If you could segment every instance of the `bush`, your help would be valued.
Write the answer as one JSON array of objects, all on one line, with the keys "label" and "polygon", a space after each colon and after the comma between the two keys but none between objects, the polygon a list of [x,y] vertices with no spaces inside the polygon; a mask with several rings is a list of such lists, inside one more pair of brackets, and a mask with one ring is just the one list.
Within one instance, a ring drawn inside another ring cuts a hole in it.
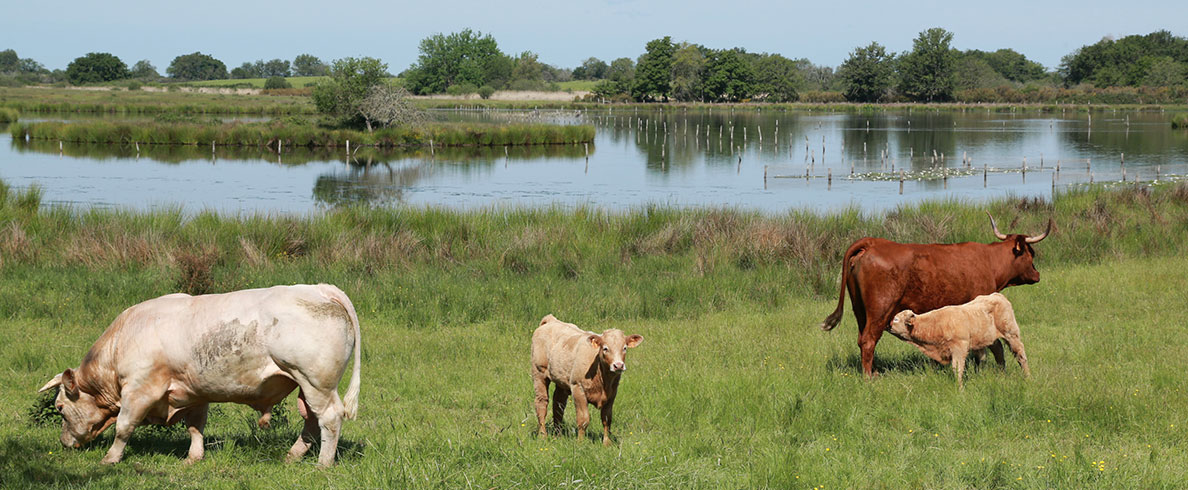
[{"label": "bush", "polygon": [[264,89],[285,89],[292,88],[292,85],[288,82],[286,78],[278,76],[274,76],[267,79],[264,84]]},{"label": "bush", "polygon": [[1188,114],[1184,113],[1180,113],[1173,117],[1171,122],[1172,128],[1177,129],[1188,129]]},{"label": "bush", "polygon": [[466,95],[476,93],[479,89],[474,85],[470,83],[464,83],[460,84],[452,85],[446,89],[446,93],[450,95]]},{"label": "bush", "polygon": [[0,123],[10,123],[17,122],[19,118],[19,114],[16,110],[9,108],[0,108]]},{"label": "bush", "polygon": [[478,89],[478,93],[481,98],[485,100],[491,97],[495,91],[495,89],[489,85],[484,85]]},{"label": "bush", "polygon": [[130,91],[137,91],[141,89],[142,85],[140,81],[136,80],[131,80],[126,84],[126,88]]}]

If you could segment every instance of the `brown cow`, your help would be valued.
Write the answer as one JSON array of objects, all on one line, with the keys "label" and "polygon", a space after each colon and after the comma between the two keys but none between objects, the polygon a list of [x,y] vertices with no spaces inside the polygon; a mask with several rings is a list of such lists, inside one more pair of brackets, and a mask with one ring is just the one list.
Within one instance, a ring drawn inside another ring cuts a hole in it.
[{"label": "brown cow", "polygon": [[1044,233],[1037,236],[1000,233],[991,215],[992,229],[999,242],[987,244],[972,242],[953,244],[903,244],[879,238],[862,238],[852,244],[843,256],[841,288],[837,308],[820,324],[823,330],[832,330],[841,320],[847,289],[859,330],[859,342],[863,371],[868,377],[873,375],[874,348],[894,315],[903,310],[926,312],[945,306],[963,304],[978,296],[1000,291],[1008,286],[1038,283],[1040,276],[1033,263],[1035,252],[1031,245],[1045,239],[1053,227],[1051,218]]},{"label": "brown cow", "polygon": [[[1030,375],[1028,363],[1017,322],[1010,302],[1000,293],[979,296],[966,304],[943,307],[926,313],[917,314],[909,310],[901,311],[893,318],[889,328],[891,334],[915,346],[923,353],[939,363],[951,364],[956,374],[959,387],[963,387],[963,377],[966,357],[972,351],[983,351],[989,347],[993,349],[999,339],[1005,340],[1022,368],[1025,378]],[[1003,364],[1001,347],[994,352],[999,364]]]},{"label": "brown cow", "polygon": [[550,381],[555,383],[553,406],[554,426],[560,426],[569,395],[574,397],[579,440],[584,439],[589,419],[588,403],[599,408],[604,430],[602,443],[609,446],[612,411],[622,373],[625,369],[625,357],[627,349],[639,345],[643,339],[640,335],[627,336],[619,329],[609,329],[600,334],[582,330],[575,325],[559,321],[551,314],[544,317],[533,334],[531,355],[532,373],[535,390],[535,408],[539,424],[539,433],[543,436],[547,434],[545,426],[548,401],[548,386]]}]

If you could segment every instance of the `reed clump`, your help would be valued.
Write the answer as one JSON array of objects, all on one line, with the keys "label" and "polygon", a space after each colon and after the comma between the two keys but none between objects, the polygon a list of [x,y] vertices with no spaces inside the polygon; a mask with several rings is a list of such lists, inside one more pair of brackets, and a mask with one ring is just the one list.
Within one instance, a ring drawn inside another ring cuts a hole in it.
[{"label": "reed clump", "polygon": [[301,147],[305,148],[342,147],[349,141],[352,148],[365,147],[391,148],[428,146],[449,147],[554,145],[586,143],[594,141],[595,129],[589,125],[511,124],[502,125],[488,124],[441,123],[418,126],[384,128],[369,132],[346,129],[329,129],[306,124],[291,124],[283,122],[207,124],[180,122],[138,122],[88,121],[71,123],[55,122],[21,123],[11,127],[10,132],[14,140],[59,141],[84,144],[226,146],[283,148]]},{"label": "reed clump", "polygon": [[0,107],[0,124],[17,122],[19,118],[19,113],[16,109],[4,107]]},{"label": "reed clump", "polygon": [[1178,113],[1172,118],[1171,125],[1173,129],[1181,129],[1188,128],[1188,113]]}]

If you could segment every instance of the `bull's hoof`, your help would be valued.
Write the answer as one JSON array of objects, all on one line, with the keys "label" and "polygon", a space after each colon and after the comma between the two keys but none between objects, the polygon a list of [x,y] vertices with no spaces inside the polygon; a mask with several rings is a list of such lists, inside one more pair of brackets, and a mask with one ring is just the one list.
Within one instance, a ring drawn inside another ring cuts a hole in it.
[{"label": "bull's hoof", "polygon": [[284,461],[287,463],[294,463],[300,460],[303,456],[304,455],[300,455],[292,453],[288,453],[286,456]]},{"label": "bull's hoof", "polygon": [[120,457],[105,456],[100,463],[106,465],[110,465],[118,463],[122,460]]},{"label": "bull's hoof", "polygon": [[184,461],[183,459],[183,464],[187,466],[193,465],[203,459],[202,457],[187,457]]}]

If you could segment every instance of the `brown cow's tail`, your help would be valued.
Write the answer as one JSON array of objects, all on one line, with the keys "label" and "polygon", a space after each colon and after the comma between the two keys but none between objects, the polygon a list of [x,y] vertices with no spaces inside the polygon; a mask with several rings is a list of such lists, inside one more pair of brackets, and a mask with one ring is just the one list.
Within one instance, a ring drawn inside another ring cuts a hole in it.
[{"label": "brown cow's tail", "polygon": [[863,251],[865,247],[865,240],[859,240],[850,246],[843,257],[842,263],[841,280],[839,298],[836,309],[821,323],[820,328],[825,331],[829,331],[838,325],[842,317],[844,309],[844,300],[851,271],[853,258]]},{"label": "brown cow's tail", "polygon": [[361,339],[360,326],[355,309],[349,298],[340,290],[333,288],[333,292],[328,295],[330,300],[336,302],[345,309],[349,316],[354,332],[355,341],[353,351],[354,360],[352,374],[343,402],[345,409],[344,418],[349,419],[356,419],[361,380]]}]

